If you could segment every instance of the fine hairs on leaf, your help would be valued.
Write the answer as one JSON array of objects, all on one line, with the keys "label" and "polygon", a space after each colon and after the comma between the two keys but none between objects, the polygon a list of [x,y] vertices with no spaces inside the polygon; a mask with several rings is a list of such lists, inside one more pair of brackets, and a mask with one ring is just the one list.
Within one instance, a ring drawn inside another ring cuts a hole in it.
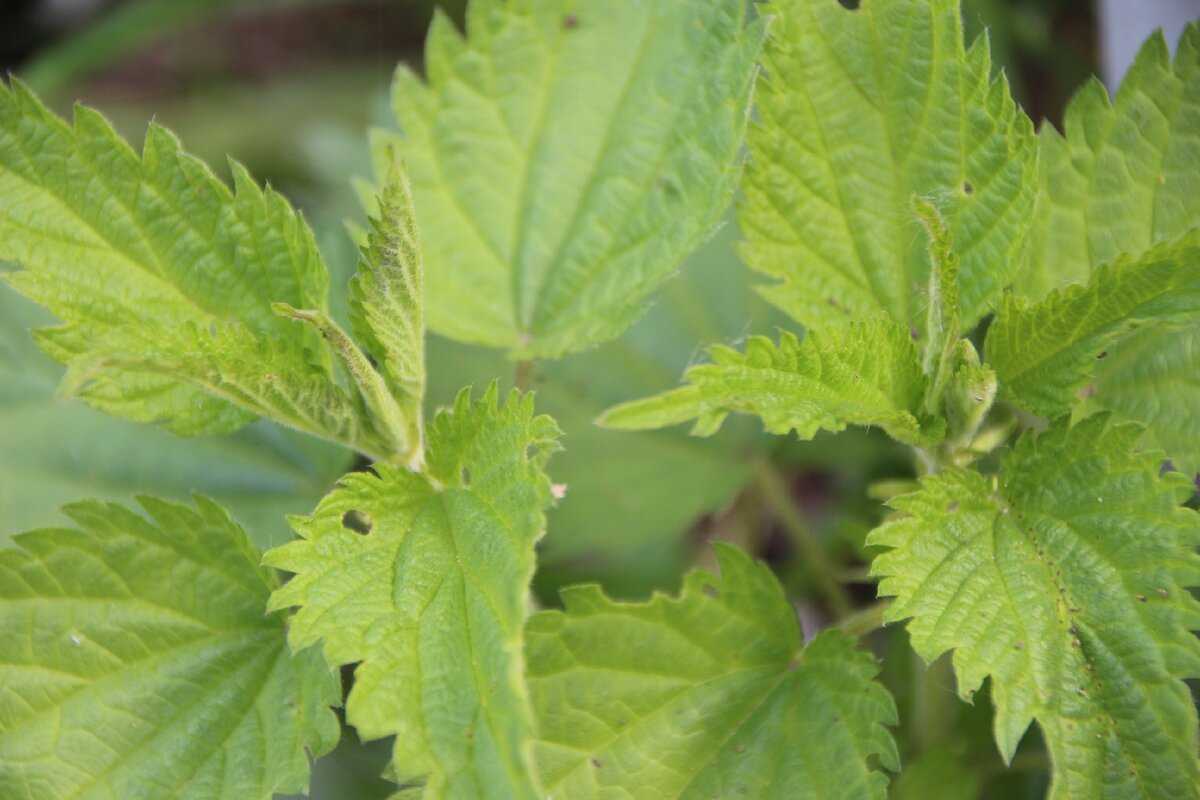
[{"label": "fine hairs on leaf", "polygon": [[[384,739],[392,796],[428,800],[862,800],[994,797],[1063,800],[1200,800],[1200,726],[1190,682],[1200,678],[1200,523],[1194,478],[1200,455],[1200,25],[1188,26],[1172,63],[1161,35],[1147,42],[1113,100],[1093,81],[1069,105],[1062,130],[1034,128],[993,62],[987,35],[966,42],[960,0],[776,0],[755,11],[742,0],[468,0],[463,32],[438,11],[428,34],[423,77],[402,66],[391,93],[401,130],[373,134],[374,181],[357,183],[368,214],[343,315],[312,230],[289,203],[234,162],[231,189],[155,124],[136,154],[99,113],[82,107],[65,123],[16,79],[0,85],[0,255],[7,287],[0,287],[0,405],[1,511],[84,487],[100,498],[68,504],[59,523],[0,540],[0,799],[5,800],[264,800],[325,785],[310,764],[337,746],[343,721],[364,741]],[[751,285],[728,265],[658,322],[588,356],[573,355],[624,334],[659,287],[715,229],[738,189],[739,256],[767,282]],[[656,583],[592,583],[612,548],[621,537]],[[714,344],[682,374],[663,356],[756,329],[733,346]],[[756,319],[731,298],[760,292],[790,318]],[[554,516],[585,470],[594,493],[573,517]],[[126,433],[134,421],[190,438],[185,449]],[[580,443],[569,492],[550,457]],[[711,481],[661,466],[695,461],[703,446]],[[49,414],[52,384],[86,404]],[[177,498],[109,502],[136,485]],[[178,494],[212,486],[252,528],[210,499]],[[48,490],[13,501],[45,473]],[[592,516],[586,537],[561,521]],[[543,540],[575,555],[565,567]],[[97,411],[123,418],[102,431]]]}]

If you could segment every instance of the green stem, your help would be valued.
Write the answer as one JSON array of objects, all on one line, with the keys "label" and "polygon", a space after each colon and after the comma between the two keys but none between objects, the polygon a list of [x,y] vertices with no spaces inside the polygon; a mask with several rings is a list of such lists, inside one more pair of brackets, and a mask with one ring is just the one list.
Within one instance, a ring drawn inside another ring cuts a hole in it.
[{"label": "green stem", "polygon": [[[914,671],[915,684],[914,691],[914,725],[918,746],[923,750],[938,742],[944,741],[952,732],[957,715],[957,697],[953,689],[955,681],[949,657],[941,657],[922,670],[920,663]],[[919,661],[920,657],[914,652],[912,657]]]},{"label": "green stem", "polygon": [[876,602],[859,610],[839,622],[835,625],[848,635],[859,637],[866,635],[882,627],[884,623],[883,617],[886,610],[891,604],[891,599]]},{"label": "green stem", "polygon": [[755,482],[767,506],[774,512],[787,535],[797,549],[812,581],[837,619],[849,616],[853,609],[853,603],[847,591],[834,577],[834,570],[825,555],[824,551],[805,521],[790,491],[779,472],[769,463],[761,462],[755,467]]},{"label": "green stem", "polygon": [[533,387],[534,377],[535,361],[526,359],[517,361],[515,373],[515,387],[522,392],[527,392]]}]

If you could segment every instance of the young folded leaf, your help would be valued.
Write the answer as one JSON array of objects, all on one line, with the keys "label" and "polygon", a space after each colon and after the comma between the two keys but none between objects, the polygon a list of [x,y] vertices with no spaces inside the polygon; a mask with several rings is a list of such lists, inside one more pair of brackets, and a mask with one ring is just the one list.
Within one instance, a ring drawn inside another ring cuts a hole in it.
[{"label": "young folded leaf", "polygon": [[486,798],[540,799],[530,757],[534,729],[523,682],[522,631],[536,543],[545,531],[544,511],[551,502],[551,485],[541,468],[556,447],[557,427],[548,417],[534,417],[532,396],[513,393],[502,407],[494,383],[481,400],[473,403],[468,389],[459,394],[453,412],[439,415],[427,430],[426,472],[420,474],[391,466],[377,465],[375,474],[351,473],[311,516],[292,520],[300,539],[268,552],[265,562],[297,574],[271,597],[271,609],[299,606],[288,635],[295,649],[323,640],[325,656],[333,666],[358,662],[346,716],[364,739],[395,735],[394,768],[402,782],[424,783],[427,798]]},{"label": "young folded leaf", "polygon": [[746,199],[739,209],[739,223],[747,240],[741,253],[749,266],[779,281],[762,288],[765,296],[806,326],[821,327],[884,312],[906,328],[923,329],[926,323],[922,290],[930,276],[930,262],[909,204],[914,194],[937,206],[960,252],[963,329],[970,330],[1014,276],[1033,209],[1036,183],[1036,148],[1031,121],[1013,104],[1005,78],[994,77],[986,36],[965,50],[959,0],[864,0],[854,11],[835,0],[776,0],[764,10],[777,17],[763,55],[765,74],[757,93],[758,122],[747,132],[751,158],[743,184]]},{"label": "young folded leaf", "polygon": [[184,800],[268,800],[275,794],[307,791],[310,759],[333,749],[340,728],[329,706],[341,702],[337,680],[316,649],[291,654],[286,642],[284,615],[263,613],[277,576],[259,566],[260,554],[240,527],[212,502],[198,497],[195,508],[142,497],[144,516],[121,506],[88,501],[63,509],[79,527],[40,530],[15,537],[17,547],[0,550],[0,796],[12,800],[94,797],[151,800],[169,797]]},{"label": "young folded leaf", "polygon": [[1063,287],[1036,304],[1009,296],[1002,305],[985,341],[985,353],[996,371],[1003,394],[1029,410],[1051,418],[1065,413],[1077,402],[1109,345],[1142,324],[1181,325],[1200,323],[1200,228],[1177,240],[1158,245],[1140,257],[1124,256],[1094,272],[1088,284]]},{"label": "young folded leaf", "polygon": [[[1029,262],[1016,288],[1036,299],[1062,283],[1086,281],[1093,270],[1123,254],[1137,255],[1200,226],[1200,139],[1195,136],[1200,110],[1200,23],[1186,27],[1172,68],[1166,44],[1160,33],[1147,40],[1110,107],[1106,91],[1098,81],[1090,82],[1069,104],[1062,135],[1048,126],[1040,132],[1041,183]],[[1179,467],[1195,474],[1200,467],[1200,324],[1182,331],[1150,326],[1109,347],[1106,359],[1097,366],[1090,403],[1146,424],[1153,439]]]},{"label": "young folded leaf", "polygon": [[1200,584],[1200,516],[1179,504],[1192,494],[1191,482],[1174,472],[1160,475],[1161,455],[1134,450],[1142,432],[1138,425],[1114,425],[1109,415],[1096,415],[1070,429],[1063,419],[1039,436],[1026,435],[1004,458],[998,484],[976,472],[952,470],[925,478],[920,491],[891,501],[904,516],[874,531],[867,542],[895,549],[875,559],[873,573],[883,576],[879,594],[897,597],[885,616],[889,621],[913,618],[908,626],[914,648],[928,661],[951,649],[961,697],[968,700],[989,675],[996,709],[995,735],[1004,759],[1009,760],[1030,723],[1037,720],[1054,762],[1050,798],[1200,798],[1196,711],[1184,679],[1200,676],[1200,641],[1190,631],[1200,628],[1200,607],[1187,588]]},{"label": "young folded leaf", "polygon": [[357,274],[350,285],[350,302],[353,331],[380,367],[405,422],[405,436],[415,452],[420,450],[425,382],[425,335],[423,305],[423,275],[418,234],[407,173],[400,164],[394,164],[378,201],[377,219],[372,220]]},{"label": "young folded leaf", "polygon": [[680,598],[657,597],[642,605],[609,601],[595,585],[564,590],[566,610],[538,613],[527,625],[530,690],[538,720],[537,763],[547,795],[566,800],[602,797],[618,799],[744,797],[766,800],[846,798],[881,800],[887,795],[887,776],[874,767],[900,768],[896,745],[884,726],[896,723],[895,705],[884,688],[871,680],[879,670],[875,659],[837,631],[824,631],[805,647],[794,611],[770,570],[729,545],[717,545],[721,578],[700,571],[688,575]]},{"label": "young folded leaf", "polygon": [[50,309],[64,324],[38,331],[38,341],[48,353],[71,369],[66,388],[104,411],[138,421],[160,421],[182,435],[229,433],[262,415],[382,458],[394,451],[393,443],[360,418],[360,400],[336,384],[318,336],[275,316],[272,302],[317,309],[325,307],[328,275],[309,228],[277,193],[260,190],[241,166],[234,164],[235,195],[198,161],[182,152],[174,136],[152,124],[140,159],[96,112],[78,107],[71,127],[53,115],[20,83],[0,87],[0,260],[12,261],[22,269],[8,278],[15,288]]},{"label": "young folded leaf", "polygon": [[705,436],[716,432],[731,411],[759,415],[768,433],[785,434],[794,430],[800,439],[811,439],[819,430],[842,431],[849,425],[880,426],[897,440],[919,446],[935,443],[945,430],[943,421],[923,414],[927,383],[915,345],[907,330],[882,317],[827,335],[809,331],[802,342],[793,334],[783,331],[778,346],[765,337],[751,337],[744,353],[722,346],[712,348],[713,363],[691,367],[684,376],[689,385],[655,397],[625,403],[607,411],[598,422],[612,428],[639,429],[662,427],[695,419],[694,433]]},{"label": "young folded leaf", "polygon": [[410,169],[426,264],[427,312],[430,328],[454,339],[505,348],[516,358],[553,357],[610,339],[624,331],[644,310],[643,300],[713,231],[732,196],[764,21],[747,25],[745,0],[472,0],[467,9],[467,36],[463,38],[444,15],[436,15],[427,43],[425,84],[405,67],[397,75],[393,100],[404,136],[391,142]]}]

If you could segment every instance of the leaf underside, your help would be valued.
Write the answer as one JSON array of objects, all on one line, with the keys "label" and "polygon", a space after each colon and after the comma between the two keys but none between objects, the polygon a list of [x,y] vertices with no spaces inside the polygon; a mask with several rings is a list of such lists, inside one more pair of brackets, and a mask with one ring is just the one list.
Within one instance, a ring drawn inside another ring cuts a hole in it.
[{"label": "leaf underside", "polygon": [[1160,474],[1161,455],[1134,450],[1142,431],[1138,425],[1115,425],[1109,415],[1095,415],[1070,428],[1061,420],[1040,436],[1027,435],[1004,458],[997,486],[978,473],[956,470],[925,478],[921,491],[892,501],[904,515],[872,533],[868,543],[893,549],[875,560],[873,572],[882,577],[879,594],[896,597],[886,616],[889,621],[907,619],[913,648],[929,662],[951,649],[961,695],[968,700],[988,676],[996,708],[995,733],[1002,755],[1009,760],[1030,723],[1037,720],[1053,760],[1052,798],[1200,798],[1196,714],[1185,679],[1200,676],[1200,641],[1190,631],[1200,628],[1200,607],[1187,588],[1200,584],[1200,524],[1196,512],[1179,506],[1191,493],[1191,482],[1176,473]]},{"label": "leaf underside", "polygon": [[747,132],[751,158],[742,187],[745,193],[738,220],[746,239],[741,252],[748,266],[778,281],[763,287],[765,296],[806,326],[819,328],[886,311],[898,324],[920,331],[925,324],[923,288],[929,280],[930,262],[910,201],[915,195],[937,206],[960,253],[963,329],[970,330],[1014,275],[1036,197],[1036,146],[1031,122],[1013,103],[1004,77],[994,77],[986,36],[964,49],[959,0],[864,0],[856,11],[847,10],[836,0],[778,0],[764,9],[776,18],[763,57],[765,73],[755,96],[759,119]]},{"label": "leaf underside", "polygon": [[550,485],[541,468],[554,447],[558,429],[547,417],[533,417],[532,396],[514,395],[501,407],[495,385],[474,404],[467,391],[461,392],[452,413],[439,414],[427,430],[427,471],[424,475],[385,465],[346,477],[310,517],[292,519],[300,539],[269,552],[265,562],[297,574],[271,597],[271,608],[299,607],[288,634],[295,649],[323,640],[325,656],[333,666],[360,662],[347,705],[347,718],[365,739],[395,735],[394,771],[401,780],[422,784],[428,798],[538,798],[531,760],[532,724],[523,682],[522,633],[528,587],[534,568],[534,545],[544,532],[544,509],[550,504]]},{"label": "leaf underside", "polygon": [[392,98],[404,135],[389,142],[408,165],[423,235],[429,325],[433,331],[463,341],[505,348],[516,358],[553,357],[610,339],[625,330],[645,310],[641,300],[671,275],[683,258],[710,236],[730,199],[740,170],[738,155],[765,22],[745,26],[745,0],[511,0],[474,0],[468,7],[465,39],[442,14],[436,17],[427,42],[425,83],[404,67],[398,73]]},{"label": "leaf underside", "polygon": [[287,645],[282,615],[262,613],[276,577],[258,566],[259,554],[239,527],[212,501],[197,499],[197,509],[143,497],[144,517],[122,506],[87,501],[64,509],[79,528],[41,530],[17,536],[14,548],[0,549],[0,796],[17,800],[125,800],[269,798],[275,793],[307,790],[310,759],[329,751],[338,740],[339,726],[328,706],[340,702],[336,679],[315,649],[292,655]]},{"label": "leaf underside", "polygon": [[680,598],[657,597],[641,605],[609,601],[595,585],[564,590],[565,612],[545,612],[532,617],[527,627],[530,690],[538,720],[537,760],[546,793],[556,798],[673,798],[750,797],[764,799],[885,798],[888,779],[873,764],[898,769],[896,746],[884,726],[896,723],[894,703],[882,686],[871,680],[879,669],[874,659],[837,631],[822,632],[805,648],[794,612],[770,570],[730,546],[717,546],[722,578],[700,572],[689,574]]}]

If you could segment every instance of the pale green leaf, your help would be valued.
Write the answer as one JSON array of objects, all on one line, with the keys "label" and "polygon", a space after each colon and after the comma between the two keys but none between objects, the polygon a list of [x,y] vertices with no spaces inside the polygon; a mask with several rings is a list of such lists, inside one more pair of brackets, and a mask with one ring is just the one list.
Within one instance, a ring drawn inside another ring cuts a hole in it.
[{"label": "pale green leaf", "polygon": [[1200,226],[1200,23],[1186,28],[1173,66],[1161,31],[1146,42],[1111,103],[1107,91],[1097,79],[1090,80],[1071,101],[1065,113],[1062,134],[1048,124],[1039,131],[1040,185],[1028,261],[1015,287],[1023,294],[1037,300],[1062,284],[1086,282],[1093,271],[1124,254],[1137,255]]},{"label": "pale green leaf", "polygon": [[922,410],[927,384],[916,348],[908,332],[889,320],[881,318],[870,322],[858,323],[830,336],[810,331],[803,341],[784,331],[778,345],[763,336],[750,338],[743,353],[721,345],[712,349],[713,363],[690,367],[685,376],[688,385],[658,396],[623,404],[604,413],[599,423],[613,428],[636,429],[659,427],[696,419],[694,432],[705,436],[716,431],[731,411],[758,415],[769,433],[784,434],[794,430],[800,439],[811,439],[819,430],[842,431],[849,425],[878,425],[897,439],[917,446],[938,440],[945,424],[926,416]]},{"label": "pale green leaf", "polygon": [[684,257],[710,236],[731,197],[740,169],[739,154],[764,23],[745,24],[745,0],[473,0],[468,9],[465,39],[443,15],[436,16],[426,48],[426,83],[403,67],[397,76],[393,100],[404,134],[394,145],[410,171],[426,266],[427,316],[431,330],[459,340],[504,348],[517,357],[553,357],[615,337],[644,311],[643,299],[672,274]]},{"label": "pale green leaf", "polygon": [[688,576],[680,598],[656,597],[644,604],[621,604],[608,599],[593,585],[564,590],[565,612],[545,612],[532,618],[527,627],[530,689],[538,719],[537,761],[547,795],[563,800],[584,799],[749,797],[758,800],[818,800],[824,798],[884,799],[888,780],[874,762],[894,770],[899,767],[895,743],[883,726],[896,723],[894,703],[883,687],[871,680],[879,669],[874,659],[837,631],[822,632],[805,648],[795,613],[771,571],[730,546],[717,546],[722,578],[698,571]]},{"label": "pale green leaf", "polygon": [[1124,256],[1094,271],[1087,285],[1074,284],[1056,290],[1038,303],[1007,296],[987,334],[986,357],[995,368],[1003,394],[1027,409],[1047,417],[1059,416],[1076,404],[1108,346],[1133,329],[1148,323],[1181,324],[1200,322],[1200,229],[1174,241],[1158,245],[1141,256]]},{"label": "pale green leaf", "polygon": [[196,508],[143,497],[144,517],[122,506],[89,501],[65,509],[79,527],[41,530],[16,537],[16,548],[0,548],[0,796],[14,800],[127,800],[268,799],[275,793],[306,790],[310,758],[331,750],[338,738],[339,726],[328,706],[340,700],[336,678],[315,649],[293,655],[287,646],[283,616],[263,613],[276,576],[259,566],[260,555],[240,528],[213,502],[198,498]]},{"label": "pale green leaf", "polygon": [[395,164],[378,200],[378,218],[371,221],[358,272],[350,286],[350,309],[354,333],[379,365],[404,419],[406,440],[419,448],[426,376],[421,253],[407,172]]},{"label": "pale green leaf", "polygon": [[461,392],[452,413],[439,414],[428,429],[425,474],[384,465],[347,476],[310,517],[292,520],[300,539],[269,552],[266,562],[297,574],[272,596],[271,608],[299,606],[289,633],[295,649],[323,640],[326,657],[333,666],[360,662],[347,706],[348,719],[365,739],[395,735],[394,766],[399,779],[422,781],[428,798],[538,798],[531,760],[532,722],[523,683],[522,632],[528,586],[534,570],[534,545],[543,533],[552,488],[541,467],[555,446],[558,429],[548,417],[533,417],[532,395],[513,395],[500,407],[495,386],[473,404],[468,391]]},{"label": "pale green leaf", "polygon": [[1142,431],[1137,425],[1114,425],[1109,415],[1096,415],[1069,429],[1064,419],[1039,436],[1027,435],[1004,458],[998,480],[958,469],[925,478],[921,491],[891,501],[903,515],[873,532],[868,543],[894,548],[876,559],[872,570],[883,577],[879,594],[896,597],[885,618],[906,620],[914,649],[928,661],[951,649],[961,697],[969,699],[988,676],[996,709],[994,731],[1002,754],[1009,760],[1030,723],[1037,720],[1053,760],[1052,798],[1200,798],[1196,711],[1184,679],[1200,676],[1200,641],[1189,631],[1200,628],[1200,606],[1187,589],[1200,583],[1200,517],[1179,504],[1191,494],[1191,482],[1174,472],[1160,475],[1161,455],[1134,450]]},{"label": "pale green leaf", "polygon": [[918,330],[925,325],[924,289],[931,273],[925,242],[909,202],[915,195],[938,207],[960,255],[963,328],[972,328],[1010,281],[1019,262],[1034,204],[1036,148],[1031,122],[1013,103],[1005,78],[994,76],[986,37],[965,48],[958,0],[864,0],[856,11],[846,10],[838,0],[777,0],[764,9],[777,17],[763,57],[765,73],[757,93],[758,122],[748,132],[751,159],[742,185],[746,197],[738,221],[747,240],[741,252],[750,267],[778,280],[762,289],[767,297],[805,325],[821,327],[885,311],[899,324]]},{"label": "pale green leaf", "polygon": [[230,433],[258,416],[270,416],[300,429],[376,455],[392,452],[392,443],[361,419],[361,400],[336,382],[320,337],[275,316],[272,302],[323,309],[329,278],[308,226],[276,192],[260,190],[241,166],[234,165],[235,195],[199,162],[183,153],[173,135],[152,124],[140,159],[95,111],[77,107],[73,127],[56,118],[23,86],[0,87],[0,257],[22,268],[8,278],[18,290],[49,308],[64,324],[38,331],[38,341],[52,357],[71,368],[65,389],[104,411],[138,421],[160,421],[184,435]]},{"label": "pale green leaf", "polygon": [[[1029,262],[1016,288],[1037,299],[1060,284],[1086,281],[1093,270],[1123,254],[1138,254],[1200,226],[1200,24],[1186,27],[1172,67],[1165,42],[1159,33],[1147,40],[1112,102],[1097,80],[1084,87],[1069,105],[1062,134],[1048,126],[1040,132],[1041,183]],[[1153,441],[1182,467],[1194,473],[1200,469],[1200,392],[1195,389],[1198,366],[1195,343],[1200,339],[1200,325],[1181,331],[1150,327],[1112,345],[1107,359],[1097,366],[1090,404],[1147,424]]]},{"label": "pale green leaf", "polygon": [[1134,332],[1112,346],[1097,368],[1089,405],[1112,410],[1130,419],[1147,422],[1152,445],[1164,450],[1180,470],[1193,475],[1200,471],[1200,326],[1192,326],[1180,331],[1151,326]]},{"label": "pale green leaf", "polygon": [[348,466],[352,453],[261,421],[229,436],[184,440],[161,429],[114,419],[79,403],[63,404],[55,401],[54,389],[63,371],[40,352],[28,335],[28,329],[47,323],[49,316],[0,282],[0,539],[37,527],[62,523],[57,508],[82,496],[118,501],[143,492],[183,500],[196,490],[222,503],[247,525],[259,546],[276,544],[291,536],[283,515],[311,510]]}]

